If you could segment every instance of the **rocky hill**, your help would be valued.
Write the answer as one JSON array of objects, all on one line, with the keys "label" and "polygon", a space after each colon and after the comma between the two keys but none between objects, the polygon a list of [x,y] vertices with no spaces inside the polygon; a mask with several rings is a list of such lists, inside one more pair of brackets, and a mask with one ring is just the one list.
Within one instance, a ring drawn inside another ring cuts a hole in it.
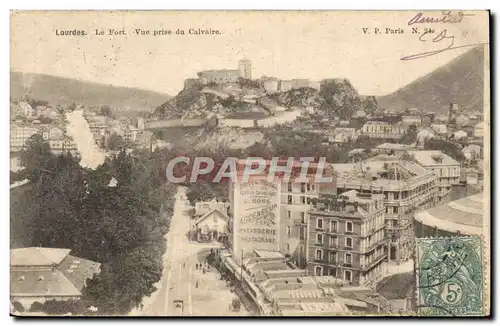
[{"label": "rocky hill", "polygon": [[482,112],[483,108],[484,68],[484,46],[480,46],[470,50],[464,54],[456,58],[447,64],[433,71],[391,94],[377,98],[377,100],[382,107],[399,110],[403,110],[410,107],[415,107],[425,111],[442,112],[448,109],[450,103],[457,103],[461,108]]},{"label": "rocky hill", "polygon": [[14,72],[10,72],[10,95],[12,100],[19,100],[23,98],[28,97],[33,99],[46,101],[53,105],[62,104],[60,105],[75,103],[89,106],[94,105],[107,105],[115,109],[141,111],[151,111],[172,97],[170,95],[135,88],[121,87],[90,82],[73,79],[41,74]]},{"label": "rocky hill", "polygon": [[378,106],[375,99],[365,99],[360,96],[348,79],[327,79],[322,82],[320,90],[309,88],[303,88],[271,94],[267,94],[263,88],[255,87],[242,87],[234,85],[226,85],[205,87],[198,85],[185,89],[177,95],[157,108],[154,113],[155,117],[164,119],[185,118],[196,118],[205,117],[210,114],[227,117],[262,117],[272,115],[276,106],[287,109],[312,107],[322,116],[330,118],[338,117],[348,118],[358,110],[366,108],[372,112]]}]

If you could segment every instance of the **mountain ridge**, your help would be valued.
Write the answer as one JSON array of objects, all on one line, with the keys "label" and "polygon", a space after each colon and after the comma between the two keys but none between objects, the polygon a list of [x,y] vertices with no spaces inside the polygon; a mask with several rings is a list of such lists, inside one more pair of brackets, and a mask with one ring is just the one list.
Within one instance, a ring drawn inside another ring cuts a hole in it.
[{"label": "mountain ridge", "polygon": [[85,105],[107,105],[113,108],[129,110],[152,112],[155,108],[171,98],[170,95],[137,88],[104,84],[76,79],[45,74],[10,71],[10,96],[12,100],[19,100],[27,96],[34,99],[46,101],[53,105],[62,104],[69,104],[73,103]]},{"label": "mountain ridge", "polygon": [[399,111],[411,107],[415,107],[424,111],[445,112],[451,103],[455,103],[464,109],[482,112],[483,108],[484,78],[484,46],[478,46],[457,57],[448,63],[415,80],[407,85],[392,93],[382,96],[376,98],[380,106],[385,109],[394,109]]}]

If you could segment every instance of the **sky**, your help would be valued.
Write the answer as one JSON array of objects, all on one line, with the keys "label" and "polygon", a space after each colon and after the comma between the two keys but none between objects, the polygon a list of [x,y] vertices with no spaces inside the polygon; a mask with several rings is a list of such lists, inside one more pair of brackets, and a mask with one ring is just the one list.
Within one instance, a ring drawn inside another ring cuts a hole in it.
[{"label": "sky", "polygon": [[[461,23],[416,23],[409,27],[408,23],[419,11],[359,11],[329,12],[325,11],[233,12],[173,12],[137,11],[97,12],[83,11],[79,12],[22,12],[11,15],[11,70],[16,71],[48,74],[120,86],[135,87],[175,95],[182,89],[184,79],[195,77],[198,71],[212,69],[236,69],[238,60],[245,58],[252,61],[252,77],[275,76],[283,79],[306,78],[317,81],[326,78],[348,78],[361,95],[383,95],[393,92],[464,53],[471,48],[460,48],[414,60],[400,60],[404,56],[440,49],[450,44],[450,39],[434,42],[425,35],[419,40],[425,28],[434,29],[434,37],[446,28],[447,36],[454,36],[454,45],[462,45],[488,42],[488,15],[487,11],[467,13],[474,15],[464,17]],[[188,35],[189,28],[218,29],[221,35]],[[135,29],[154,31],[164,29],[172,31],[172,35],[135,35]],[[86,36],[56,35],[62,30],[85,30]],[[128,35],[108,36],[108,29],[124,30]],[[440,11],[424,12],[423,17],[443,17]],[[386,29],[403,29],[403,34],[386,33]],[[186,35],[175,35],[176,29],[185,29]],[[95,29],[104,30],[105,36],[95,35]],[[421,34],[412,34],[412,27],[417,27]],[[380,33],[375,35],[375,28],[379,28]]]}]

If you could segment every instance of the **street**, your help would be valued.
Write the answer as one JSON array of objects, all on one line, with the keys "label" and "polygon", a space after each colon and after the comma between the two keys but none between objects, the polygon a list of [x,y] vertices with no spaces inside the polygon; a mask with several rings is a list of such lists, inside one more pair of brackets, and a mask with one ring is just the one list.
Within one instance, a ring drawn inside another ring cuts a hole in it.
[{"label": "street", "polygon": [[[162,280],[156,285],[158,290],[149,297],[143,299],[143,309],[134,310],[130,315],[145,316],[218,316],[235,314],[229,311],[229,307],[236,295],[230,292],[225,281],[221,280],[217,272],[213,267],[204,274],[201,269],[196,269],[196,264],[201,263],[200,256],[209,253],[211,248],[215,249],[220,248],[220,243],[200,243],[190,242],[187,236],[190,226],[190,219],[186,212],[186,202],[181,198],[185,198],[186,188],[179,186],[169,231],[167,235],[167,250],[165,256],[164,268]],[[243,308],[237,315],[247,314]]]}]

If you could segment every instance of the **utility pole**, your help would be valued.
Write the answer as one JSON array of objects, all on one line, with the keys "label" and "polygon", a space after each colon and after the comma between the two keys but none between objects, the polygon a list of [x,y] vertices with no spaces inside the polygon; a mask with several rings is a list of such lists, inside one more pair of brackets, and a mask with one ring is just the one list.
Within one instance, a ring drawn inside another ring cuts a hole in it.
[{"label": "utility pole", "polygon": [[242,287],[243,287],[243,250],[241,250],[240,268],[240,279]]}]

